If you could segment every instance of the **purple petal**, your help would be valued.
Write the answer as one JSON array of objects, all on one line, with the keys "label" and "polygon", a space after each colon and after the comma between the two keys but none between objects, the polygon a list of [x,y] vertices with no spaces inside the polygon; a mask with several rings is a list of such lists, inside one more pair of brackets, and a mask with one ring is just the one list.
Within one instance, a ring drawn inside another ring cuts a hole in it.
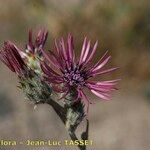
[{"label": "purple petal", "polygon": [[103,81],[95,83],[98,85],[109,85],[107,86],[111,85],[115,85],[122,79],[117,79],[115,80]]},{"label": "purple petal", "polygon": [[104,70],[99,72],[93,73],[91,73],[92,76],[99,75],[103,74],[110,73],[120,68],[118,67],[114,68],[112,68]]},{"label": "purple petal", "polygon": [[83,58],[86,47],[87,43],[87,38],[85,36],[84,40],[81,52],[79,63],[79,66],[82,62]]},{"label": "purple petal", "polygon": [[105,60],[108,56],[107,57],[108,51],[106,51],[102,57],[100,59],[95,65],[90,67],[88,70],[89,72],[93,72],[91,71],[96,68],[99,64]]},{"label": "purple petal", "polygon": [[52,69],[49,67],[51,66],[49,66],[44,62],[41,63],[41,68],[45,74],[48,74],[46,75],[52,76],[58,79],[61,79],[61,76]]},{"label": "purple petal", "polygon": [[47,39],[48,35],[48,32],[43,30],[40,30],[38,33],[38,34],[35,41],[37,47],[39,48],[43,48]]},{"label": "purple petal", "polygon": [[58,68],[59,66],[60,68],[60,65],[57,58],[56,57],[54,53],[50,51],[46,51],[42,49],[41,50],[44,57],[45,59],[46,57],[46,60],[54,66]]},{"label": "purple petal", "polygon": [[55,46],[57,53],[57,54],[60,58],[62,60],[63,59],[62,52],[61,50],[60,52],[60,49],[58,45],[56,38],[55,41]]},{"label": "purple petal", "polygon": [[89,53],[90,47],[90,41],[89,41],[86,48],[82,61],[83,62],[85,62]]},{"label": "purple petal", "polygon": [[9,41],[4,43],[5,49],[7,52],[8,50],[8,56],[10,60],[13,65],[13,66],[17,72],[20,72],[21,69],[23,69],[25,64],[24,63],[16,48],[16,46],[13,46],[15,45],[11,42]]},{"label": "purple petal", "polygon": [[91,90],[92,93],[101,98],[105,100],[110,100],[110,99],[109,95],[95,91],[96,90]]},{"label": "purple petal", "polygon": [[32,30],[29,30],[29,34],[28,41],[27,49],[31,51],[32,52],[34,52],[34,48],[32,40]]},{"label": "purple petal", "polygon": [[110,55],[109,57],[108,57],[104,60],[101,62],[100,60],[97,64],[95,68],[94,66],[94,69],[91,71],[94,72],[95,72],[99,70],[107,64],[111,57]]},{"label": "purple petal", "polygon": [[62,37],[60,42],[62,49],[64,58],[65,58],[66,61],[68,57],[67,58],[67,53],[65,47],[64,39]]},{"label": "purple petal", "polygon": [[95,42],[97,43],[95,43],[90,55],[89,56],[86,61],[86,65],[89,61],[90,63],[90,61],[94,55],[96,51],[98,45],[98,41]]},{"label": "purple petal", "polygon": [[13,72],[15,72],[15,70],[10,61],[6,58],[5,59],[5,55],[4,57],[3,55],[0,51],[0,60]]},{"label": "purple petal", "polygon": [[26,65],[25,64],[20,55],[18,51],[20,51],[12,42],[8,41],[3,43],[5,44],[4,45],[3,50],[1,50],[0,54],[0,58],[2,61],[3,62],[7,65],[10,70],[17,73],[17,74],[22,75],[25,70]]},{"label": "purple petal", "polygon": [[115,89],[113,88],[115,87],[102,86],[98,86],[95,84],[96,85],[88,84],[86,85],[91,89],[101,92],[107,92],[105,93],[110,92]]},{"label": "purple petal", "polygon": [[68,53],[69,57],[68,59],[72,62],[74,62],[75,56],[73,48],[74,49],[73,41],[73,37],[70,35],[68,35],[68,42],[67,40],[68,44],[68,51],[69,55]]}]

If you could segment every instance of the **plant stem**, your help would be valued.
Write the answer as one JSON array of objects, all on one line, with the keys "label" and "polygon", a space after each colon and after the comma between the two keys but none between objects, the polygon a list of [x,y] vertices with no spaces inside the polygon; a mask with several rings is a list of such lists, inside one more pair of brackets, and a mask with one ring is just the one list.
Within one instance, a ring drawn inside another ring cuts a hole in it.
[{"label": "plant stem", "polygon": [[66,120],[66,112],[64,108],[56,102],[53,100],[51,99],[47,101],[47,104],[51,105],[54,110],[64,124],[65,124]]},{"label": "plant stem", "polygon": [[[81,139],[84,140],[88,140],[89,134],[89,121],[87,118],[86,123],[86,131],[81,134]],[[73,141],[78,140],[78,139],[75,133],[73,132],[69,132],[69,134],[71,138]],[[81,150],[86,150],[86,145],[82,146],[78,145],[78,148]]]},{"label": "plant stem", "polygon": [[[65,125],[66,122],[66,109],[63,108],[65,107],[63,107],[53,100],[52,99],[48,99],[46,103],[52,106],[52,107],[61,120]],[[89,121],[87,118],[86,123],[86,131],[84,131],[81,135],[81,139],[84,140],[88,140],[89,134]],[[78,140],[79,140],[76,135],[75,132],[69,132],[69,135],[70,137],[73,141]],[[86,150],[86,145],[82,146],[78,145],[79,150]]]}]

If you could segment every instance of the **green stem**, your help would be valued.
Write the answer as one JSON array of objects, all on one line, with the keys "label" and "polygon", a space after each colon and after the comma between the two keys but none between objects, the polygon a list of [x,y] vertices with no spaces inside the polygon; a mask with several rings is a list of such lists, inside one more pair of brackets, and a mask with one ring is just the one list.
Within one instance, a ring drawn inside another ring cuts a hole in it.
[{"label": "green stem", "polygon": [[64,124],[65,124],[66,120],[66,112],[64,108],[56,102],[53,100],[51,99],[47,101],[47,104],[51,105],[54,110]]},{"label": "green stem", "polygon": [[[81,134],[81,139],[84,140],[88,140],[89,134],[89,120],[86,120],[86,131]],[[69,134],[70,136],[73,141],[78,140],[78,139],[75,133],[73,132],[69,132]],[[86,145],[82,146],[78,145],[78,148],[81,150],[86,150]]]},{"label": "green stem", "polygon": [[[63,107],[53,100],[51,99],[49,99],[46,103],[52,106],[52,107],[61,120],[65,125],[66,122],[66,109],[63,108],[65,107]],[[84,140],[88,140],[89,132],[89,122],[90,121],[86,120],[86,131],[81,134],[81,139]],[[78,140],[79,140],[76,135],[75,132],[69,132],[69,135],[70,137],[73,141]],[[86,150],[86,146],[87,145],[83,146],[78,145],[79,150]]]}]

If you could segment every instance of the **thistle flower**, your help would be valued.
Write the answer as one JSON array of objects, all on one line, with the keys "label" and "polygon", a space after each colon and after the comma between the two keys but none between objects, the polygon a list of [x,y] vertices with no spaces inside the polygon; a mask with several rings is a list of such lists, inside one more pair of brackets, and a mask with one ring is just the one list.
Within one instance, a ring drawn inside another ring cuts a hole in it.
[{"label": "thistle flower", "polygon": [[29,31],[28,44],[26,46],[26,52],[32,54],[36,54],[37,52],[40,56],[41,52],[41,48],[42,50],[44,46],[47,39],[48,33],[48,32],[44,30],[40,30],[37,35],[35,39],[35,41],[33,44],[32,34],[32,30]]},{"label": "thistle flower", "polygon": [[16,46],[16,45],[9,41],[5,42],[4,41],[4,45],[1,51],[0,52],[0,59],[11,71],[16,73],[17,74],[19,75],[17,76],[24,76],[27,72],[27,67],[20,55],[18,51],[20,51]]},{"label": "thistle flower", "polygon": [[[0,52],[0,59],[9,69],[17,74],[19,79],[19,83],[21,83],[17,86],[24,91],[23,92],[29,100],[34,101],[32,102],[37,103],[42,102],[43,104],[46,100],[50,98],[51,94],[52,91],[50,86],[48,84],[41,80],[41,77],[38,73],[37,75],[38,70],[40,73],[40,69],[38,68],[34,68],[30,66],[31,61],[28,62],[22,55],[22,53],[23,51],[18,48],[17,47],[16,45],[9,41],[3,43],[5,44]],[[43,38],[41,33],[39,31],[39,38],[36,39],[36,45],[43,45],[45,41],[41,40]],[[35,62],[35,64],[39,62],[39,59],[38,61],[33,59],[33,62]],[[29,56],[28,58],[30,60],[31,60]],[[39,66],[40,68],[40,65]]]},{"label": "thistle flower", "polygon": [[[82,99],[83,100],[85,104],[89,105],[90,102],[83,90],[85,89],[83,88],[88,88],[91,92],[100,98],[105,100],[109,100],[111,97],[111,92],[116,89],[115,86],[117,84],[118,80],[101,81],[96,82],[91,80],[91,78],[96,76],[105,74],[110,73],[116,70],[117,68],[104,69],[104,67],[108,62],[110,60],[111,56],[108,55],[108,52],[105,53],[96,64],[91,66],[91,61],[95,53],[97,48],[98,42],[95,43],[93,47],[91,47],[90,39],[89,42],[85,36],[79,60],[75,58],[74,46],[73,37],[70,35],[68,35],[67,42],[64,42],[64,40],[62,37],[59,41],[55,40],[55,52],[42,50],[44,58],[45,58],[43,62],[41,63],[41,67],[44,73],[44,78],[47,82],[52,83],[55,85],[59,84],[63,84],[63,86],[62,90],[57,90],[61,92],[65,91],[65,95],[67,95],[72,89],[76,91],[77,92],[75,101],[78,100]],[[56,71],[57,69],[58,67],[58,71]]]},{"label": "thistle flower", "polygon": [[26,47],[25,50],[20,50],[19,52],[21,56],[24,60],[29,68],[31,68],[35,72],[39,74],[41,74],[40,61],[41,58],[42,60],[41,49],[43,49],[46,41],[47,40],[48,32],[44,30],[39,30],[39,31],[36,37],[35,36],[35,40],[33,43],[32,30],[29,30],[28,43],[27,45],[26,43]]}]

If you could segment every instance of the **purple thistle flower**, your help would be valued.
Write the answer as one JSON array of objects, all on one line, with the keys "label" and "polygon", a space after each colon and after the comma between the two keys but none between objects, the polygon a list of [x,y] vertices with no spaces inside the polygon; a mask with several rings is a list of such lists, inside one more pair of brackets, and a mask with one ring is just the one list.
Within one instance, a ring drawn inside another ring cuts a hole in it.
[{"label": "purple thistle flower", "polygon": [[29,34],[28,43],[26,47],[27,52],[31,53],[32,54],[37,53],[41,54],[41,50],[44,46],[47,39],[48,33],[48,32],[44,30],[40,30],[37,35],[35,39],[35,42],[33,42],[32,35],[32,30],[29,30]]},{"label": "purple thistle flower", "polygon": [[39,31],[36,37],[35,36],[35,41],[33,42],[32,34],[32,30],[29,30],[28,44],[26,45],[26,49],[24,50],[20,50],[19,53],[24,60],[27,65],[30,69],[35,70],[33,71],[39,74],[41,73],[40,64],[40,59],[42,59],[42,55],[40,54],[42,54],[41,49],[43,49],[46,41],[47,40],[48,32],[44,30],[39,30]]},{"label": "purple thistle flower", "polygon": [[[44,73],[44,78],[47,82],[52,83],[55,85],[58,84],[62,84],[64,85],[65,95],[67,95],[72,88],[76,89],[78,94],[77,95],[77,99],[82,98],[87,105],[90,103],[90,102],[83,90],[85,87],[89,89],[92,93],[101,98],[101,99],[108,100],[111,98],[111,92],[116,89],[116,85],[119,80],[101,81],[96,82],[89,80],[93,77],[98,76],[96,75],[101,75],[115,71],[117,68],[104,69],[104,67],[108,62],[110,60],[111,56],[108,55],[107,51],[96,64],[91,66],[91,61],[96,51],[97,46],[98,42],[95,43],[93,47],[91,47],[90,41],[88,41],[86,37],[85,37],[82,48],[81,53],[79,60],[75,59],[74,47],[73,38],[71,35],[68,35],[67,42],[65,43],[63,38],[62,38],[58,41],[55,40],[55,53],[51,51],[46,51],[42,50],[43,55],[45,59],[41,63],[41,67]],[[55,71],[57,70],[57,67],[59,71]]]},{"label": "purple thistle flower", "polygon": [[16,73],[20,76],[23,76],[26,72],[27,68],[24,62],[19,53],[20,50],[11,42],[9,41],[5,42],[4,41],[4,45],[1,51],[0,52],[0,59],[11,71]]}]

